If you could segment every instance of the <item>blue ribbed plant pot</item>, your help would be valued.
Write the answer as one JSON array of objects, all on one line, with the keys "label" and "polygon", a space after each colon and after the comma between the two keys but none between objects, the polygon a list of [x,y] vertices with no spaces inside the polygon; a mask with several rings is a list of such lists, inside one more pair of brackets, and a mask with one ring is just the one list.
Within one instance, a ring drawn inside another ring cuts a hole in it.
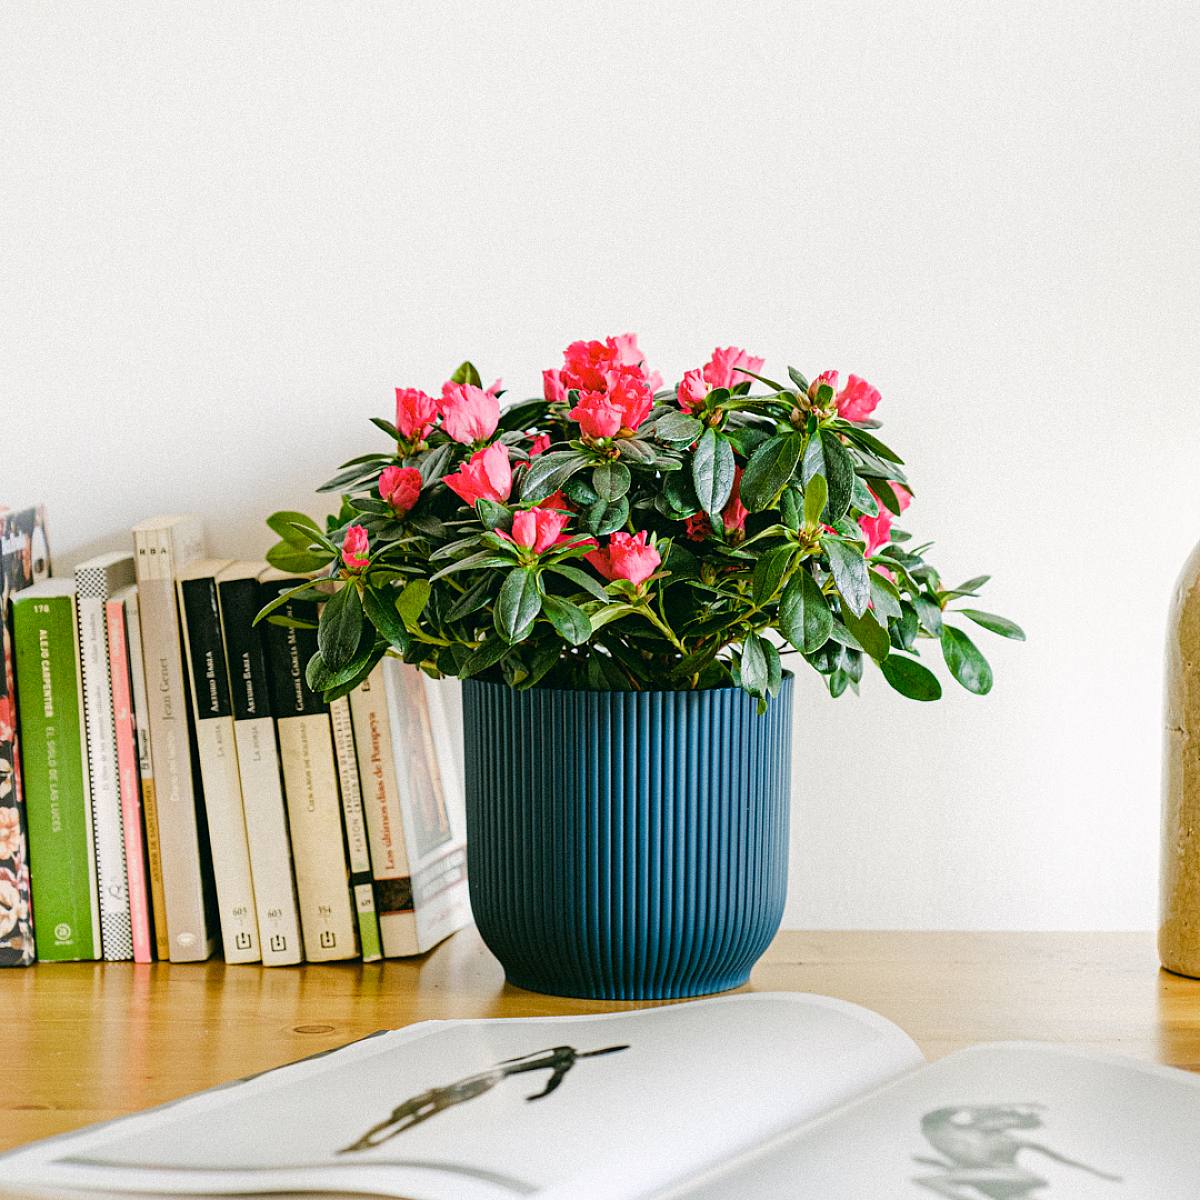
[{"label": "blue ribbed plant pot", "polygon": [[785,674],[781,691],[761,717],[753,701],[737,688],[677,692],[517,691],[500,684],[468,680],[463,683],[470,895],[478,929],[514,985],[544,993],[600,999],[663,999],[715,993],[742,985],[778,929],[786,899],[793,679]]}]

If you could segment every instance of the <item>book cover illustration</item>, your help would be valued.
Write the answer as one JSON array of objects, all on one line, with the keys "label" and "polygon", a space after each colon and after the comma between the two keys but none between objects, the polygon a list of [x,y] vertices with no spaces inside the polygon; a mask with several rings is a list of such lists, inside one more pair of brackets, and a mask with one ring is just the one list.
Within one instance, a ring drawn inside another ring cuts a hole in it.
[{"label": "book cover illustration", "polygon": [[50,565],[43,507],[0,513],[0,707],[0,966],[31,965],[35,956],[27,833],[23,801],[18,742],[14,661],[9,610],[11,596],[48,576]]}]

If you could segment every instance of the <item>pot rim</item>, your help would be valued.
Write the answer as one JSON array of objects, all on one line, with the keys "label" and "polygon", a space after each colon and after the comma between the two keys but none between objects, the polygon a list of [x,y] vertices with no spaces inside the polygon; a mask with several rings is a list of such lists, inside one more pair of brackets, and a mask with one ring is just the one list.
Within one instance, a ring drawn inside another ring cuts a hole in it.
[{"label": "pot rim", "polygon": [[[464,687],[468,685],[498,689],[518,695],[542,694],[547,695],[641,697],[645,698],[682,695],[703,696],[723,693],[742,696],[749,702],[754,702],[753,698],[741,688],[733,685],[703,688],[650,689],[644,690],[571,688],[534,686],[526,689],[515,688],[503,682],[470,677],[459,680]],[[769,698],[769,703],[778,697],[785,687],[790,687],[796,673],[784,668],[781,675],[781,688],[776,697]]]}]

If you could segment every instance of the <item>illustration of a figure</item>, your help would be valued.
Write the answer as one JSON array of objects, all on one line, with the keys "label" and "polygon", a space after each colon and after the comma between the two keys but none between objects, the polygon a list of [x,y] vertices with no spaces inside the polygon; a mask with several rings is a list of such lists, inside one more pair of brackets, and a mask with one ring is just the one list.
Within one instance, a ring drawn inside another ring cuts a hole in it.
[{"label": "illustration of a figure", "polygon": [[542,1090],[526,1097],[527,1101],[539,1100],[553,1093],[579,1060],[610,1054],[628,1049],[628,1045],[615,1045],[591,1051],[579,1051],[569,1046],[558,1046],[504,1061],[491,1068],[444,1086],[432,1088],[410,1098],[393,1110],[389,1117],[372,1127],[353,1144],[342,1149],[339,1153],[364,1151],[380,1145],[403,1132],[454,1106],[479,1097],[510,1076],[546,1069],[551,1073]]},{"label": "illustration of a figure", "polygon": [[926,1114],[921,1122],[922,1134],[942,1158],[913,1157],[915,1162],[938,1168],[938,1174],[915,1177],[911,1181],[938,1195],[958,1200],[1037,1200],[1048,1182],[1016,1161],[1020,1151],[1034,1152],[1103,1180],[1121,1183],[1121,1179],[1061,1155],[1040,1143],[1015,1137],[1013,1132],[1042,1128],[1039,1104],[964,1106],[944,1108]]}]

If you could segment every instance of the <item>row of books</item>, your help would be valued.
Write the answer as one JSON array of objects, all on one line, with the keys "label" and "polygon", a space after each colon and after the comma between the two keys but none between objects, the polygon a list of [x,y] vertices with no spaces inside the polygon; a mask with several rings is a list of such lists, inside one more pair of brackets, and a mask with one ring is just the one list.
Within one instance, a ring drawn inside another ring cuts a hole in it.
[{"label": "row of books", "polygon": [[420,954],[468,921],[461,796],[443,691],[412,668],[388,658],[351,695],[327,704],[306,685],[305,668],[316,647],[315,602],[291,597],[276,611],[279,620],[254,624],[258,610],[300,581],[265,565],[208,558],[199,517],[160,517],[135,526],[132,550],[90,558],[66,578],[50,577],[43,514],[32,509],[44,558],[5,584],[5,672],[9,791],[0,795],[0,850],[20,851],[0,867],[0,884],[13,883],[16,920],[8,931],[0,911],[0,961],[205,960],[220,943],[227,963],[281,964]]}]

